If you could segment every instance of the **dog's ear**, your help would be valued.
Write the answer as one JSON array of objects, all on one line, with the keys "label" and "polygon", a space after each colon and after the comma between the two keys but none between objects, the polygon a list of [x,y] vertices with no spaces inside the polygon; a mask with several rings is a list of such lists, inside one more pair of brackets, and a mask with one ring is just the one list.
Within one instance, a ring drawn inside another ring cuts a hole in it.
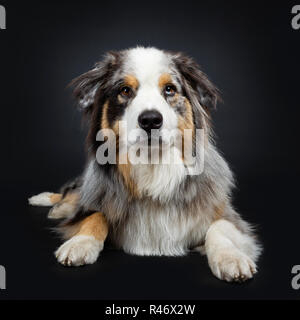
[{"label": "dog's ear", "polygon": [[173,54],[173,60],[178,71],[179,71],[185,92],[192,104],[196,104],[200,108],[204,108],[206,112],[216,108],[217,102],[221,100],[218,89],[213,85],[206,75],[206,74],[201,71],[197,63],[191,58],[181,53]]},{"label": "dog's ear", "polygon": [[118,65],[119,57],[119,53],[110,51],[106,54],[101,62],[96,63],[95,67],[91,70],[83,74],[76,78],[71,82],[69,86],[74,88],[73,92],[80,109],[87,112],[90,110],[94,103],[97,95],[102,92],[104,93],[109,81],[112,76]]}]

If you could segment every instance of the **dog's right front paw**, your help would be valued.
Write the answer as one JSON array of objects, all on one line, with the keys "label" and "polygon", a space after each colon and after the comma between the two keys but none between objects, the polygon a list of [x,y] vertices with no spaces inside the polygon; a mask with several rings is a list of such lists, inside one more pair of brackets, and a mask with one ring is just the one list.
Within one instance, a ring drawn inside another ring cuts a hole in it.
[{"label": "dog's right front paw", "polygon": [[56,195],[56,194],[49,192],[44,192],[37,195],[33,196],[28,199],[29,204],[33,206],[52,206],[53,204],[53,197],[57,196]]},{"label": "dog's right front paw", "polygon": [[88,264],[92,264],[96,261],[98,257],[100,252],[103,248],[103,241],[96,240],[93,236],[79,235],[73,237],[60,246],[55,253],[56,259],[57,257],[58,262],[66,266],[79,266]]}]

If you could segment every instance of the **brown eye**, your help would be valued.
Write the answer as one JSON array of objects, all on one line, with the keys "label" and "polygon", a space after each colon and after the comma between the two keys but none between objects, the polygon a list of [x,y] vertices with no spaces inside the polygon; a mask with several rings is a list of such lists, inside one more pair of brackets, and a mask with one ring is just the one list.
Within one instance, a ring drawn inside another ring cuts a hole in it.
[{"label": "brown eye", "polygon": [[171,97],[175,95],[176,91],[176,87],[173,85],[167,85],[165,88],[165,93],[167,96],[171,96]]},{"label": "brown eye", "polygon": [[132,89],[130,87],[126,86],[125,86],[121,88],[120,93],[123,97],[130,97],[132,93]]}]

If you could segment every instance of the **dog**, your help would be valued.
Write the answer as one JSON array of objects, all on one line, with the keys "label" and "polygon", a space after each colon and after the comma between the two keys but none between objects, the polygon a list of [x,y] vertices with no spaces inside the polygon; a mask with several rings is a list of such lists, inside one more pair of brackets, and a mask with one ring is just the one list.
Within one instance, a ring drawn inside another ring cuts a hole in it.
[{"label": "dog", "polygon": [[[191,249],[206,255],[212,272],[217,278],[228,281],[244,281],[253,277],[257,270],[256,264],[262,249],[251,225],[244,221],[231,205],[231,193],[234,186],[234,179],[231,170],[216,148],[211,122],[211,113],[220,99],[219,91],[201,70],[195,60],[182,53],[161,50],[151,47],[138,47],[116,52],[108,52],[94,68],[70,82],[76,99],[88,122],[87,147],[87,163],[82,175],[64,186],[60,193],[44,192],[29,199],[30,205],[53,206],[49,213],[49,218],[62,219],[57,229],[66,241],[54,252],[58,262],[66,266],[78,266],[95,263],[108,236],[118,248],[130,254],[145,256],[185,256]],[[132,147],[142,143],[137,138],[137,133],[146,132],[146,150],[172,150],[174,155],[169,163],[162,163],[161,153],[158,163],[134,163],[130,161],[111,163],[98,163],[97,152],[109,141],[98,137],[98,131],[106,129],[115,134],[116,158],[120,161],[121,154],[128,158],[126,143]],[[182,132],[189,129],[193,135],[184,143],[190,142],[193,156],[199,147],[203,152],[196,156],[196,162],[203,161],[203,166],[200,173],[193,174],[180,149],[170,142],[165,134],[160,135],[155,148],[148,142],[154,140],[152,131],[175,130]],[[120,123],[127,123],[128,137],[120,134]],[[196,142],[196,130],[202,131],[203,140]]]}]

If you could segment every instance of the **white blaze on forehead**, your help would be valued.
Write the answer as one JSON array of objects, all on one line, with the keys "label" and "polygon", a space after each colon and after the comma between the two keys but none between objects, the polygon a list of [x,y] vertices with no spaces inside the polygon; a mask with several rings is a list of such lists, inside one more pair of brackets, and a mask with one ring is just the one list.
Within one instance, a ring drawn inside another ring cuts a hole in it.
[{"label": "white blaze on forehead", "polygon": [[155,48],[147,48],[139,47],[134,49],[129,50],[127,58],[125,64],[125,72],[133,73],[136,77],[141,85],[145,84],[158,85],[158,80],[161,74],[170,72],[170,58],[162,51]]}]

